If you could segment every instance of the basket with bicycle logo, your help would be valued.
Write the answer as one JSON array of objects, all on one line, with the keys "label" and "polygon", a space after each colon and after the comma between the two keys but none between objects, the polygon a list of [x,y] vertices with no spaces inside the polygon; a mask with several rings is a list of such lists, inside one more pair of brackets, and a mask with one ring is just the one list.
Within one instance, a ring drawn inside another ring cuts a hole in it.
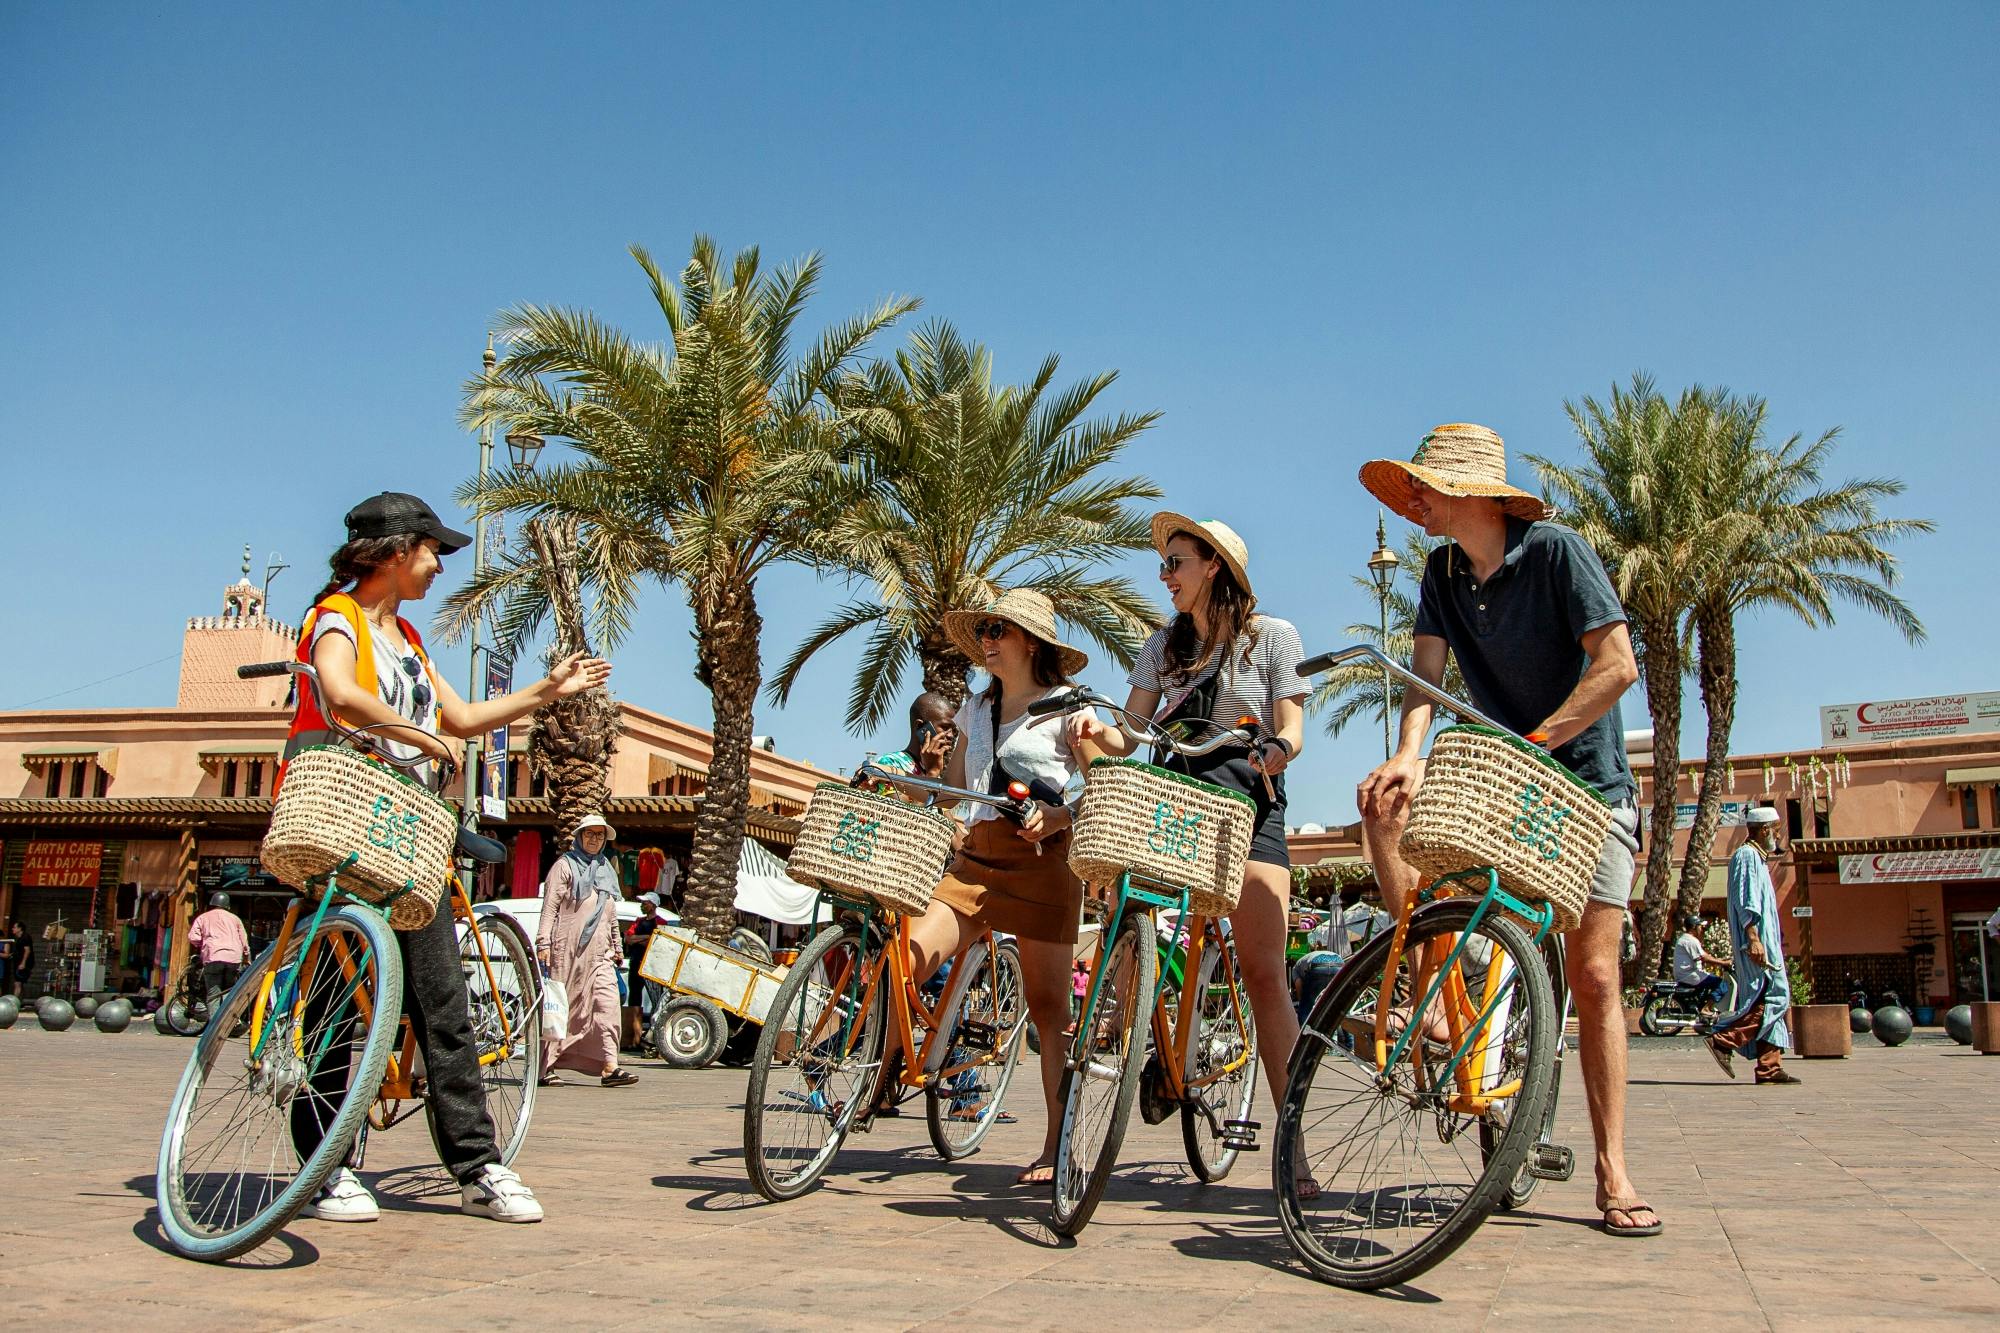
[{"label": "basket with bicycle logo", "polygon": [[1549,903],[1555,910],[1555,930],[1568,931],[1579,922],[1611,823],[1612,809],[1598,793],[1550,755],[1506,733],[1476,725],[1458,725],[1440,732],[1433,745],[1400,847],[1403,857],[1429,879],[1478,867],[1493,866],[1506,890],[1525,901]]},{"label": "basket with bicycle logo", "polygon": [[1190,912],[1208,916],[1224,916],[1236,906],[1254,829],[1256,806],[1247,795],[1137,761],[1100,758],[1091,763],[1070,846],[1068,863],[1078,876],[1093,887],[1113,884],[1128,871],[1190,892]]},{"label": "basket with bicycle logo", "polygon": [[446,884],[457,831],[452,807],[416,782],[350,748],[327,745],[304,748],[289,761],[260,854],[263,867],[282,882],[304,890],[338,869],[340,889],[384,907],[391,925],[400,930],[415,930],[430,923]]},{"label": "basket with bicycle logo", "polygon": [[787,864],[789,876],[802,883],[866,897],[908,916],[924,913],[952,855],[954,823],[947,815],[903,800],[831,782],[815,788]]}]

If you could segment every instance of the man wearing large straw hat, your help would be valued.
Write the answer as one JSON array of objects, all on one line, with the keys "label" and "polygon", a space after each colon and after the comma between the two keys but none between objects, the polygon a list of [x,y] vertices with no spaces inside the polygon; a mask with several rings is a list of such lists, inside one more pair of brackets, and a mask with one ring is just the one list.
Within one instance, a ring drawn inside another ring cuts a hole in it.
[{"label": "man wearing large straw hat", "polygon": [[[1429,682],[1442,682],[1448,654],[1455,656],[1472,703],[1510,728],[1542,744],[1614,806],[1613,828],[1597,868],[1582,922],[1568,937],[1567,973],[1579,1016],[1579,1052],[1596,1145],[1597,1204],[1607,1234],[1644,1237],[1661,1231],[1660,1217],[1637,1193],[1626,1172],[1623,1147],[1627,1055],[1620,986],[1619,947],[1634,875],[1637,825],[1636,788],[1623,747],[1619,699],[1639,679],[1625,615],[1597,554],[1573,530],[1551,521],[1544,501],[1508,483],[1503,440],[1485,426],[1458,422],[1434,428],[1408,462],[1384,459],[1364,464],[1359,479],[1374,496],[1433,536],[1449,538],[1426,563],[1414,626],[1412,671]],[[1404,696],[1399,749],[1359,786],[1363,833],[1387,905],[1396,912],[1418,887],[1419,875],[1397,852],[1412,798],[1424,779],[1420,753],[1434,714],[1429,701],[1410,690]]]}]

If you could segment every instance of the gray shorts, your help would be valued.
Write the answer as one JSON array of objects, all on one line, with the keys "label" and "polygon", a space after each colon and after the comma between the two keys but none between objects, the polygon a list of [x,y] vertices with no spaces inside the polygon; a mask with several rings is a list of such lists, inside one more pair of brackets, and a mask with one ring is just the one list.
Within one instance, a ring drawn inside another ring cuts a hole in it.
[{"label": "gray shorts", "polygon": [[1629,799],[1614,805],[1612,823],[1589,889],[1589,900],[1628,909],[1636,872],[1637,834],[1639,815],[1635,805]]}]

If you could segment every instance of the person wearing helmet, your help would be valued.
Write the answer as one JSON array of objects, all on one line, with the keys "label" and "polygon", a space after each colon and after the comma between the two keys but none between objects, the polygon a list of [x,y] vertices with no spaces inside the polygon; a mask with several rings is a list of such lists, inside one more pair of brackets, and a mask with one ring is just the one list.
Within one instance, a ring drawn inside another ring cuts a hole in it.
[{"label": "person wearing helmet", "polygon": [[233,986],[247,958],[249,945],[245,924],[233,913],[227,893],[217,892],[210,897],[208,909],[194,920],[188,934],[188,947],[200,957],[204,999],[210,1013]]},{"label": "person wearing helmet", "polygon": [[1672,958],[1673,973],[1676,984],[1686,989],[1701,992],[1701,1003],[1720,1003],[1729,984],[1722,976],[1705,970],[1705,965],[1720,968],[1728,966],[1725,961],[1710,954],[1700,940],[1701,920],[1696,914],[1688,913],[1681,918],[1681,932],[1674,942]]}]

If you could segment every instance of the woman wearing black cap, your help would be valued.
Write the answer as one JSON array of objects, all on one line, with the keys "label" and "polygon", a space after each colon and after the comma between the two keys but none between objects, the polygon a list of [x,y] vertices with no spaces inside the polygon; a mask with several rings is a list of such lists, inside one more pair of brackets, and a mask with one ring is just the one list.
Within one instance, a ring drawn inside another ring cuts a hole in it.
[{"label": "woman wearing black cap", "polygon": [[[576,654],[557,664],[542,681],[498,699],[468,705],[432,667],[415,628],[398,614],[402,603],[422,600],[441,569],[440,558],[469,544],[469,537],[445,526],[429,506],[413,495],[385,492],[358,505],[346,515],[348,539],[330,558],[332,576],[302,623],[299,658],[314,665],[325,701],[350,727],[371,724],[397,728],[376,743],[397,757],[447,759],[452,754],[438,735],[476,736],[527,715],[545,703],[605,683],[610,664]],[[439,910],[427,927],[398,934],[405,972],[404,1004],[423,1053],[441,1158],[461,1185],[463,1212],[507,1222],[539,1222],[543,1210],[530,1189],[500,1161],[485,1101],[452,914]],[[331,1221],[374,1221],[378,1206],[351,1170],[338,1169],[303,1215]],[[302,691],[284,757],[330,738],[331,731],[309,691]],[[296,1098],[292,1130],[302,1156],[316,1148],[325,1128],[314,1108],[332,1104],[325,1098]],[[428,763],[412,773],[421,780],[437,771]]]}]

